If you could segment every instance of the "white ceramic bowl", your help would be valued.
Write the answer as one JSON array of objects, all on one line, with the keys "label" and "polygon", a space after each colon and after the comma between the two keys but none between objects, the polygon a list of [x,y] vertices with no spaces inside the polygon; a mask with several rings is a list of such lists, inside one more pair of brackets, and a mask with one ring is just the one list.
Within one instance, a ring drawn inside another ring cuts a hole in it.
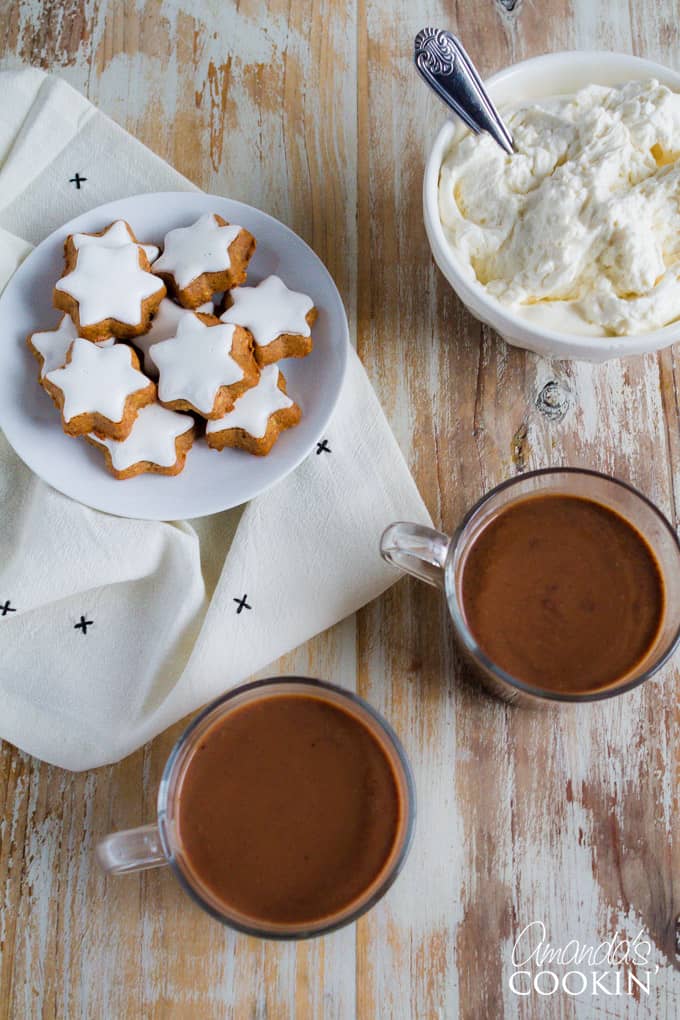
[{"label": "white ceramic bowl", "polygon": [[[616,337],[596,337],[549,330],[529,323],[489,295],[482,286],[465,274],[444,233],[438,210],[438,188],[441,165],[451,146],[466,130],[459,120],[446,122],[437,136],[426,164],[423,195],[425,228],[434,258],[442,272],[465,305],[476,317],[496,330],[509,344],[525,348],[549,357],[600,362],[613,358],[656,351],[680,340],[680,320],[652,332]],[[590,83],[610,86],[652,77],[676,91],[680,91],[680,74],[656,62],[624,54],[594,51],[574,51],[548,54],[513,65],[492,76],[486,83],[492,99],[499,106],[573,92]]]}]

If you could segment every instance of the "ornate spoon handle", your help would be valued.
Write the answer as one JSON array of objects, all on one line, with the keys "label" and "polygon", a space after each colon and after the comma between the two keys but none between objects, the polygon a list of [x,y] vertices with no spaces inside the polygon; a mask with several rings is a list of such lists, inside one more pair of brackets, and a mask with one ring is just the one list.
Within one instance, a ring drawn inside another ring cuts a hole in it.
[{"label": "ornate spoon handle", "polygon": [[459,40],[447,31],[426,27],[416,35],[414,57],[416,68],[427,83],[448,106],[476,133],[486,131],[509,155],[514,151],[512,137],[491,100],[474,65]]}]

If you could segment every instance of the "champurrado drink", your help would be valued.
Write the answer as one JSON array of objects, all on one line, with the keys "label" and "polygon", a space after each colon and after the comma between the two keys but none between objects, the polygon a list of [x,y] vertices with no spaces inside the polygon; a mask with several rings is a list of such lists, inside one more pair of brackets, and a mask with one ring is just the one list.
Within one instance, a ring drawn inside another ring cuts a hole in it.
[{"label": "champurrado drink", "polygon": [[595,501],[575,496],[549,494],[527,497],[505,507],[479,532],[463,562],[460,591],[465,620],[479,647],[495,664],[525,684],[547,690],[585,694],[600,691],[622,682],[651,650],[661,626],[665,605],[664,581],[656,557],[642,535],[618,513]]},{"label": "champurrado drink", "polygon": [[203,735],[184,772],[178,792],[178,834],[188,874],[226,910],[263,925],[310,925],[341,913],[380,883],[392,861],[404,820],[405,798],[382,743],[356,715],[314,694],[267,694],[228,713]]}]

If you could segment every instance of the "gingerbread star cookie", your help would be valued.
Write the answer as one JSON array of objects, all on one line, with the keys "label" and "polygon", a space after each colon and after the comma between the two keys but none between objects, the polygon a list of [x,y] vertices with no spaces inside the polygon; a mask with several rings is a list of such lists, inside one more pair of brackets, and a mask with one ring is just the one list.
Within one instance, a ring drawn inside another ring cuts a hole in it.
[{"label": "gingerbread star cookie", "polygon": [[277,275],[271,275],[254,287],[235,287],[225,297],[225,310],[221,316],[221,321],[241,325],[252,333],[255,343],[255,356],[260,367],[288,357],[304,357],[312,351],[311,327],[317,316],[317,311],[310,296],[289,289]]},{"label": "gingerbread star cookie", "polygon": [[286,395],[286,380],[276,364],[262,368],[259,383],[236,401],[233,410],[218,420],[208,421],[206,428],[206,440],[210,447],[219,450],[228,447],[236,447],[257,455],[267,455],[282,431],[296,425],[301,417],[300,407]]},{"label": "gingerbread star cookie", "polygon": [[41,382],[61,412],[64,431],[71,435],[79,435],[96,431],[110,438],[121,440],[128,436],[140,408],[154,401],[156,396],[156,386],[139,369],[139,360],[132,348],[124,344],[104,346],[94,344],[82,338],[77,338],[71,342],[64,367],[47,372]]},{"label": "gingerbread star cookie", "polygon": [[177,475],[183,470],[187,454],[193,443],[195,432],[195,423],[191,417],[169,410],[157,403],[152,403],[140,410],[127,438],[119,441],[93,433],[85,437],[90,444],[103,450],[107,469],[118,479],[128,479],[143,473],[151,473],[167,475]]},{"label": "gingerbread star cookie", "polygon": [[255,249],[256,243],[254,237],[242,227],[230,224],[217,214],[203,214],[192,226],[173,229],[165,237],[163,252],[153,265],[153,272],[162,277],[174,297],[184,306],[194,309],[211,298],[214,293],[234,287],[244,282],[248,263]]},{"label": "gingerbread star cookie", "polygon": [[[41,380],[50,371],[64,366],[70,346],[78,336],[77,330],[69,315],[64,315],[56,329],[47,331],[39,331],[29,335],[27,339],[27,345],[40,365],[40,376]],[[115,342],[111,339],[103,342],[99,346],[110,346]]]},{"label": "gingerbread star cookie", "polygon": [[[193,312],[166,297],[162,300],[158,309],[152,320],[150,328],[148,332],[134,339],[134,345],[142,357],[143,371],[151,378],[157,379],[158,371],[149,354],[150,346],[172,337],[176,334],[179,323],[183,317],[192,316]],[[213,302],[207,302],[195,311],[212,315],[214,311]]]},{"label": "gingerbread star cookie", "polygon": [[66,261],[67,273],[56,283],[54,291],[54,305],[71,316],[81,336],[94,341],[110,338],[131,338],[147,331],[152,317],[166,293],[164,282],[149,272],[150,265],[147,257],[139,244],[129,243],[116,246],[88,243],[76,248],[67,244]]},{"label": "gingerbread star cookie", "polygon": [[159,256],[159,248],[154,245],[146,245],[138,242],[130,225],[125,220],[116,220],[101,231],[96,233],[78,233],[68,236],[65,243],[65,255],[68,259],[69,250],[76,251],[85,246],[92,245],[103,247],[116,248],[130,243],[137,244],[143,251],[150,264]]},{"label": "gingerbread star cookie", "polygon": [[171,409],[193,411],[207,418],[219,418],[229,410],[238,397],[257,382],[260,374],[252,352],[252,338],[248,332],[240,327],[221,323],[215,316],[192,314],[180,319],[175,336],[152,346],[149,353],[159,372],[158,395],[160,402]]}]

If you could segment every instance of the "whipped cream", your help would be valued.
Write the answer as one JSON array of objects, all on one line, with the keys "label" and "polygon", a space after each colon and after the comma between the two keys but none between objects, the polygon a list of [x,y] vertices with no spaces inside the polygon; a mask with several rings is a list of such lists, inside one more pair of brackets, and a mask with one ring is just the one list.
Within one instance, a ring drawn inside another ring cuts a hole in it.
[{"label": "whipped cream", "polygon": [[446,155],[439,175],[439,211],[445,235],[464,270],[493,296],[527,320],[555,330],[595,335],[627,335],[658,329],[680,318],[680,96],[653,79],[613,88],[591,85],[574,94],[502,110],[513,136],[516,152],[508,157],[488,135],[465,134]]}]

